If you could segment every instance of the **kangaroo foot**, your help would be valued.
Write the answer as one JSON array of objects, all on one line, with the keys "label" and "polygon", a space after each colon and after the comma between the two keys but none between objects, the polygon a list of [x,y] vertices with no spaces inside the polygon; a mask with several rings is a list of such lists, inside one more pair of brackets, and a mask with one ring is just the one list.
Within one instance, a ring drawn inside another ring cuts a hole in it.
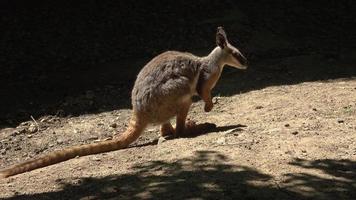
[{"label": "kangaroo foot", "polygon": [[175,135],[175,130],[169,122],[169,124],[167,123],[168,124],[164,124],[161,126],[160,133],[161,131],[161,136],[165,138],[172,137]]},{"label": "kangaroo foot", "polygon": [[208,123],[198,124],[194,121],[190,120],[187,120],[185,127],[184,136],[194,136],[201,135],[207,133],[217,127],[216,126],[216,125],[212,123]]}]

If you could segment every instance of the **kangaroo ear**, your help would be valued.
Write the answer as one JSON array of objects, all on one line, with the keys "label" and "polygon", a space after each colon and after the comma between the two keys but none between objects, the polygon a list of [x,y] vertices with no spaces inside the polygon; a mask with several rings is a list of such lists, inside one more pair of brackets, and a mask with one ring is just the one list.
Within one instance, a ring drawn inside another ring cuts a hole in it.
[{"label": "kangaroo ear", "polygon": [[227,40],[228,42],[226,34],[223,28],[224,27],[219,26],[217,29],[216,38],[216,44],[223,49],[227,46]]}]

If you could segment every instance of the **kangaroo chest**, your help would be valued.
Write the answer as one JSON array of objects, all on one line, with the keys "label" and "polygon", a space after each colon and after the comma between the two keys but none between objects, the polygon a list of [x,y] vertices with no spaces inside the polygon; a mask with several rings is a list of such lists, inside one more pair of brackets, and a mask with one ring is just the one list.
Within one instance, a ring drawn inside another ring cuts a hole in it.
[{"label": "kangaroo chest", "polygon": [[208,68],[202,68],[199,78],[197,86],[197,90],[198,94],[201,94],[202,90],[210,90],[214,88],[216,84],[220,77],[222,69],[221,71],[220,67],[219,69],[211,69],[207,67]]}]

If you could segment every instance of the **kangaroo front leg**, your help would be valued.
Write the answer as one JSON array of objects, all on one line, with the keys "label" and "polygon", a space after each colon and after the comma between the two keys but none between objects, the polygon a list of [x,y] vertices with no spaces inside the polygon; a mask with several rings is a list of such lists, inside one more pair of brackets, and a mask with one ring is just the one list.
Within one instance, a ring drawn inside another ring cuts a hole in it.
[{"label": "kangaroo front leg", "polygon": [[177,114],[176,119],[176,124],[175,137],[177,137],[181,136],[186,135],[186,128],[185,123],[188,113],[189,109],[191,105],[191,101],[184,103],[180,108],[180,109]]},{"label": "kangaroo front leg", "polygon": [[208,89],[204,89],[202,92],[201,97],[205,103],[204,110],[206,112],[210,112],[212,110],[213,106],[212,98],[211,95],[211,91]]}]

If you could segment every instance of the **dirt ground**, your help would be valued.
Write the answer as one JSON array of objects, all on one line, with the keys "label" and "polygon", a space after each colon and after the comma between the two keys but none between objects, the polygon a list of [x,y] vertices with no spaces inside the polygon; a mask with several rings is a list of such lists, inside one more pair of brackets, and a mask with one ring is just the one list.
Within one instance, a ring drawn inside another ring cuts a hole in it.
[{"label": "dirt ground", "polygon": [[[76,158],[72,160],[9,178],[0,180],[0,199],[7,199],[240,199],[356,199],[356,77],[348,77],[325,80],[303,81],[290,84],[278,84],[254,88],[238,93],[233,88],[245,88],[247,83],[253,84],[268,78],[268,74],[252,81],[236,70],[228,70],[223,76],[215,91],[215,108],[209,113],[204,113],[202,101],[194,102],[189,117],[198,122],[208,122],[217,124],[217,128],[206,134],[198,136],[168,140],[158,143],[159,127],[149,127],[139,140],[126,149],[108,153]],[[0,130],[0,168],[59,149],[78,144],[91,143],[113,137],[125,129],[130,113],[130,109],[119,109],[75,116],[48,115],[24,122],[13,128],[4,128]],[[317,56],[295,56],[277,60],[279,65],[288,66],[285,74],[294,74],[293,69],[300,67],[308,68],[308,64],[347,66],[348,62],[343,63],[322,60]],[[65,100],[63,106],[71,105],[81,101],[96,103],[96,97],[101,96],[100,91],[88,91],[81,96]],[[119,95],[114,87],[105,89],[106,94]],[[275,67],[276,62],[266,62],[266,67]],[[268,73],[261,70],[254,73]],[[127,99],[127,93],[120,94]]]}]

